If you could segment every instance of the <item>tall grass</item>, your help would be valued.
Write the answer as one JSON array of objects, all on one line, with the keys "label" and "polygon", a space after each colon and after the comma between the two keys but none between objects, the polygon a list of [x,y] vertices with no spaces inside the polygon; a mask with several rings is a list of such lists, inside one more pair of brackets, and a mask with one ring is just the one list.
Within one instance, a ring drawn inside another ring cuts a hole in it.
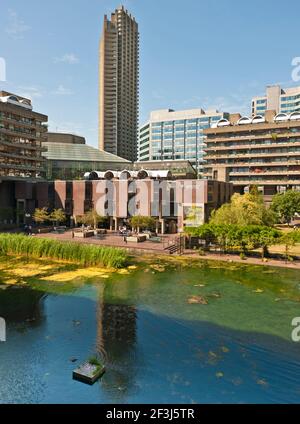
[{"label": "tall grass", "polygon": [[122,249],[110,247],[99,247],[94,245],[90,245],[71,242],[62,242],[50,239],[30,237],[16,234],[0,234],[0,255],[17,255],[26,256],[32,258],[46,258],[56,260],[65,260],[85,266],[97,266],[119,268],[125,266],[128,258],[126,251]]}]

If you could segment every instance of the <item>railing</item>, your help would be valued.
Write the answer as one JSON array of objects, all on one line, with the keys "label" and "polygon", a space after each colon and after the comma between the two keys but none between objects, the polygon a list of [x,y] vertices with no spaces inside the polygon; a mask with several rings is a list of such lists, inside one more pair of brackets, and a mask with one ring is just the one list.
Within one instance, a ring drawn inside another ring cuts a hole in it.
[{"label": "railing", "polygon": [[178,236],[173,239],[167,239],[167,241],[164,241],[163,246],[164,251],[168,251],[170,255],[171,254],[176,254],[176,253],[180,254],[180,255],[184,253],[185,245],[185,236],[183,235],[179,235],[181,236]]}]

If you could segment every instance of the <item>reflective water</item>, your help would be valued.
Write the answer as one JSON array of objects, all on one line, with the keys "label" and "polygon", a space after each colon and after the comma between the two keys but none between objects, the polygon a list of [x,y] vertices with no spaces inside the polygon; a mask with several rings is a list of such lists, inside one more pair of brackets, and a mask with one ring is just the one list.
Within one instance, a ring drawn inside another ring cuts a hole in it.
[{"label": "reflective water", "polygon": [[[78,278],[69,282],[54,282],[26,276],[24,286],[0,286],[0,315],[7,320],[7,341],[0,344],[0,403],[162,403],[279,402],[298,403],[300,399],[300,344],[291,341],[291,322],[294,316],[300,316],[300,277],[297,271],[267,268],[228,265],[221,269],[217,263],[161,263],[161,267],[152,268],[151,263],[140,264],[137,270],[130,270],[128,275],[113,274],[107,278]],[[90,387],[72,379],[72,369],[98,351],[106,363],[107,371],[102,380]],[[204,296],[208,305],[188,304],[189,296]],[[2,261],[0,284],[13,270]]]}]

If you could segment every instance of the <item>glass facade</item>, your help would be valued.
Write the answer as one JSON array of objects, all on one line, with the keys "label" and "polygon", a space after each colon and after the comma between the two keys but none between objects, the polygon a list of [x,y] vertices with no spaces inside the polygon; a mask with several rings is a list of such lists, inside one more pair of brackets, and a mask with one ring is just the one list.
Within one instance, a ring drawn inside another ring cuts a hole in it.
[{"label": "glass facade", "polygon": [[[152,122],[141,128],[140,132],[139,149],[139,160],[144,161],[148,160],[152,161],[177,160],[188,160],[201,171],[205,159],[204,152],[205,137],[202,131],[208,128],[224,117],[226,118],[227,114],[221,113],[217,113],[214,115],[209,115],[205,116],[202,114],[197,117],[182,119],[156,122]],[[148,129],[148,136],[145,135],[147,127]],[[148,149],[143,147],[147,145]]]}]

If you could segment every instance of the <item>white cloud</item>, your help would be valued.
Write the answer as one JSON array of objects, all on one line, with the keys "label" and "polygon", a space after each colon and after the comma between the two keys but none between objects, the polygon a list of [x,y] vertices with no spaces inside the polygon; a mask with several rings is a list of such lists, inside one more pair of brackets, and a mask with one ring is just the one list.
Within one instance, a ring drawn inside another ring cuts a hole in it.
[{"label": "white cloud", "polygon": [[9,14],[8,25],[5,30],[7,34],[9,34],[12,38],[17,39],[23,39],[24,37],[24,33],[30,30],[32,28],[24,22],[13,9],[9,9],[8,12]]},{"label": "white cloud", "polygon": [[52,94],[63,96],[71,95],[75,93],[70,89],[65,87],[61,84],[60,84],[57,89],[52,92]]},{"label": "white cloud", "polygon": [[71,65],[79,63],[79,58],[73,53],[67,53],[63,55],[64,56],[54,58],[54,63],[66,63]]},{"label": "white cloud", "polygon": [[43,93],[41,88],[36,86],[19,86],[16,91],[17,91],[18,94],[24,97],[28,98],[32,100],[34,99],[43,97]]}]

